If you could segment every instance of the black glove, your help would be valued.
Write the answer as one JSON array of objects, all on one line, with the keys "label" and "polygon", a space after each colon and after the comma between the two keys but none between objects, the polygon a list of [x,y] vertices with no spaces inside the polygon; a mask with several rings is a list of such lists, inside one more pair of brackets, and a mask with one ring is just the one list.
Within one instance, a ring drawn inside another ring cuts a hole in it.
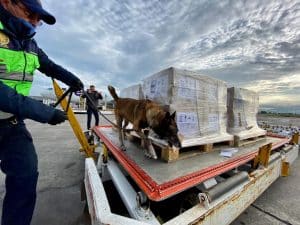
[{"label": "black glove", "polygon": [[59,110],[55,109],[54,113],[52,117],[48,123],[52,125],[55,125],[63,122],[68,119],[67,116],[66,112]]},{"label": "black glove", "polygon": [[84,87],[84,86],[80,79],[77,79],[73,81],[70,86],[72,91],[74,92],[82,90]]}]

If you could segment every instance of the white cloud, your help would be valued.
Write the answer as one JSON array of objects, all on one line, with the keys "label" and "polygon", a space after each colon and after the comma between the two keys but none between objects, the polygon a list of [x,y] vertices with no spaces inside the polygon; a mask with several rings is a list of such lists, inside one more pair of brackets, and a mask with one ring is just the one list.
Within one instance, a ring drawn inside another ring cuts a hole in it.
[{"label": "white cloud", "polygon": [[[299,28],[300,20],[299,5],[296,0],[286,1],[277,0],[269,1],[244,1],[240,0],[232,1],[202,0],[196,1],[188,0],[152,1],[140,0],[132,1],[128,0],[118,1],[82,0],[66,1],[44,0],[43,4],[47,10],[53,13],[57,19],[57,24],[53,26],[46,26],[41,27],[36,37],[41,47],[57,62],[71,70],[87,83],[97,82],[96,86],[105,87],[109,83],[121,89],[133,83],[137,83],[144,77],[167,67],[172,66],[188,69],[198,70],[236,85],[252,84],[255,89],[263,93],[261,99],[267,102],[271,102],[268,90],[275,86],[278,101],[286,102],[285,96],[293,96],[292,91],[297,91],[290,82],[285,79],[291,74],[299,82],[300,64],[300,32]],[[38,81],[33,89],[38,92]],[[289,85],[283,87],[279,86],[282,82]],[[295,97],[293,103],[298,104]]]},{"label": "white cloud", "polygon": [[264,95],[259,98],[260,104],[267,105],[273,105],[278,106],[276,105],[285,106],[289,106],[296,105],[298,106],[300,102],[299,95],[300,94],[277,94],[279,95],[273,94],[275,95]]},{"label": "white cloud", "polygon": [[265,80],[255,81],[243,87],[257,92],[260,94],[260,104],[272,104],[279,105],[277,104],[288,105],[300,105],[300,74],[294,74],[286,76],[276,79],[272,80]]}]

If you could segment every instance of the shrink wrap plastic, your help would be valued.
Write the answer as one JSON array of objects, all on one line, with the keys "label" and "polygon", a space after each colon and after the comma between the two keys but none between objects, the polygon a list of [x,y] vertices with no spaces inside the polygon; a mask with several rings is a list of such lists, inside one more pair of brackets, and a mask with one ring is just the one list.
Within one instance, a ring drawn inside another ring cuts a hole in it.
[{"label": "shrink wrap plastic", "polygon": [[233,87],[227,89],[227,103],[228,129],[227,129],[229,133],[240,137],[240,139],[244,139],[257,136],[265,135],[266,131],[258,127],[257,120],[257,115],[259,107],[259,97],[256,92],[241,88]]},{"label": "shrink wrap plastic", "polygon": [[139,99],[144,99],[144,95],[142,89],[142,85],[140,84],[135,84],[137,85],[133,85],[123,89],[120,92],[120,97],[125,98],[130,98],[137,99],[141,100]]},{"label": "shrink wrap plastic", "polygon": [[186,70],[182,70],[171,67],[146,78],[143,81],[143,90],[145,98],[153,100],[163,105],[168,107],[171,113],[176,111],[176,119],[180,135],[183,135],[185,144],[182,146],[187,146],[231,140],[233,136],[228,134],[226,129],[227,123],[227,109],[226,105],[227,101],[227,87],[225,82],[211,77],[201,75],[195,72]]}]

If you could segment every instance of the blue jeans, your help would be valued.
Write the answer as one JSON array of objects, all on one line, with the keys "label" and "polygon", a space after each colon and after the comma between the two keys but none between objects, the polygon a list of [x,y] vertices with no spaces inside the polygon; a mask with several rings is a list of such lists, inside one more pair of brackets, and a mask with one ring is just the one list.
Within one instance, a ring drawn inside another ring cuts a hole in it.
[{"label": "blue jeans", "polygon": [[30,133],[27,130],[23,121],[19,121],[17,125],[8,124],[2,127],[0,123],[0,157],[1,161],[0,165],[2,172],[6,174],[5,184],[6,188],[6,194],[3,202],[2,219],[2,225],[29,225],[31,221],[36,201],[36,188],[38,177],[38,173],[37,166],[38,162],[37,157]]},{"label": "blue jeans", "polygon": [[95,119],[95,125],[98,126],[99,124],[99,115],[97,110],[90,107],[88,107],[87,110],[87,129],[89,130],[91,128],[91,124],[92,114],[94,115]]}]

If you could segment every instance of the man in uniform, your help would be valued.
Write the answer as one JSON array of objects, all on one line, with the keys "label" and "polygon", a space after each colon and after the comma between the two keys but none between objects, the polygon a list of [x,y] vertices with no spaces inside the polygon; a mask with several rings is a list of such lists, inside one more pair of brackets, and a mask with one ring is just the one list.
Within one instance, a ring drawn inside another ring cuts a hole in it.
[{"label": "man in uniform", "polygon": [[[94,85],[90,85],[90,87],[91,88],[87,89],[86,93],[82,95],[82,97],[88,99],[86,100],[87,114],[87,129],[90,130],[91,126],[92,115],[94,115],[95,119],[95,126],[97,126],[99,125],[99,121],[98,106],[98,99],[103,99],[102,94],[96,90]],[[88,94],[88,98],[87,96]]]}]

